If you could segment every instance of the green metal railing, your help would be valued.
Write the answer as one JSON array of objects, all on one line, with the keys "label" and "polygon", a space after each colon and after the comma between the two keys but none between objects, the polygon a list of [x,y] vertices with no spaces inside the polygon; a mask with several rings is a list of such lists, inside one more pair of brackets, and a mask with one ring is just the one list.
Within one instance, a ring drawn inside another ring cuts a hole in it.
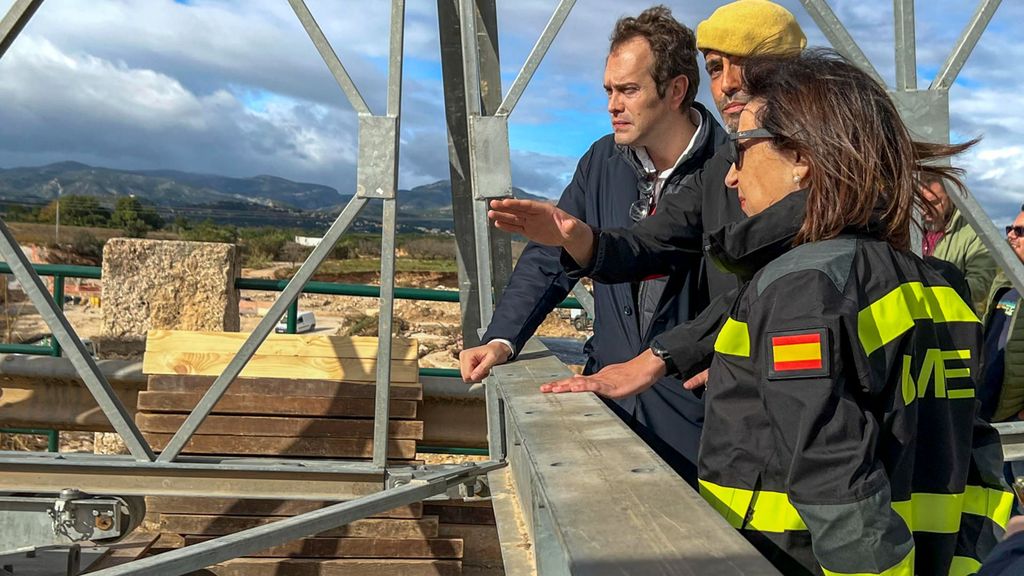
[{"label": "green metal railing", "polygon": [[[65,279],[70,278],[101,279],[101,267],[66,265],[44,265],[38,264],[33,266],[40,276],[54,277],[53,295],[58,306],[63,310]],[[302,293],[362,297],[380,297],[380,288],[375,286],[312,281],[305,286]],[[459,291],[395,287],[394,294],[396,299],[459,303]],[[51,336],[49,345],[0,343],[0,353],[61,356],[60,345]],[[279,292],[286,287],[288,280],[277,280],[240,278],[235,281],[235,289]],[[428,453],[463,455],[488,455],[487,449],[420,446],[417,451]],[[8,429],[0,432],[23,434],[36,434],[47,435],[49,450],[55,452],[58,448],[58,432],[54,430]],[[460,370],[441,368],[420,368],[419,375],[429,377],[460,378]],[[286,317],[287,332],[293,334],[297,331],[298,300],[289,305]],[[577,299],[569,297],[560,304],[558,308],[583,309]],[[0,274],[11,274],[12,270],[6,262],[0,262]]]},{"label": "green metal railing", "polygon": [[47,437],[48,452],[59,452],[59,432],[51,429],[34,429],[12,428],[0,429],[0,433],[24,435],[39,435]]},{"label": "green metal railing", "polygon": [[[64,308],[65,288],[65,279],[72,278],[101,279],[101,268],[97,267],[70,265],[41,265],[33,265],[39,276],[48,276],[53,278],[52,294],[55,302],[60,309]],[[0,353],[16,353],[20,354],[61,356],[61,349],[59,343],[51,336],[48,345],[7,343],[0,343]],[[5,262],[0,262],[0,274],[13,274],[10,266]]]}]

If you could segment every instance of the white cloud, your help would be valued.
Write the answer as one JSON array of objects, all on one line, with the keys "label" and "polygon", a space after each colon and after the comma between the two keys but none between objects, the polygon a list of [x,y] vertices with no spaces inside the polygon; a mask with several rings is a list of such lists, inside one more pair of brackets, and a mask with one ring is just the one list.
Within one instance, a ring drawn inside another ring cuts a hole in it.
[{"label": "white cloud", "polygon": [[[72,159],[115,167],[162,167],[240,175],[268,173],[350,189],[355,183],[356,117],[287,3],[280,0],[197,0],[186,6],[167,0],[52,0],[44,4],[0,64],[0,166]],[[608,131],[601,81],[608,36],[617,18],[649,7],[650,0],[589,0],[576,5],[512,117],[515,182],[534,192],[557,194],[590,142]],[[951,95],[953,130],[962,135],[985,134],[985,141],[964,158],[979,196],[993,212],[1022,190],[1007,181],[1024,168],[1011,150],[1024,140],[1024,123],[1012,108],[1012,97],[1024,91],[1018,63],[1024,61],[1024,45],[1012,24],[1024,18],[1024,4],[1004,2]],[[406,63],[402,126],[401,185],[406,187],[448,177],[446,132],[440,80],[436,1],[407,1],[405,53],[415,59]],[[390,2],[339,3],[335,0],[308,0],[311,10],[373,110],[384,111],[390,21]],[[557,4],[556,0],[525,0],[497,3],[504,90],[508,88]],[[829,2],[885,78],[891,81],[894,71],[892,5],[888,0],[836,0]],[[925,75],[939,67],[975,7],[959,0],[917,3],[918,62]],[[703,0],[677,0],[670,5],[677,18],[694,29],[717,5]],[[798,0],[779,0],[797,15],[813,45],[825,40]],[[553,127],[543,149],[538,148],[542,126]],[[259,104],[248,106],[251,94],[259,94]]]}]

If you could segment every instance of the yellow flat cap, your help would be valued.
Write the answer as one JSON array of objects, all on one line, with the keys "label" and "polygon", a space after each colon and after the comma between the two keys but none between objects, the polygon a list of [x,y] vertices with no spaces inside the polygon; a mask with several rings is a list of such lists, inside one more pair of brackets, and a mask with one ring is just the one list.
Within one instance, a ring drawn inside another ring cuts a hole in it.
[{"label": "yellow flat cap", "polygon": [[746,57],[754,54],[765,55],[795,55],[806,47],[806,37],[792,13],[781,6],[768,0],[738,0],[718,8],[708,19],[701,22],[696,29],[697,48],[702,51],[714,50],[729,55]]}]

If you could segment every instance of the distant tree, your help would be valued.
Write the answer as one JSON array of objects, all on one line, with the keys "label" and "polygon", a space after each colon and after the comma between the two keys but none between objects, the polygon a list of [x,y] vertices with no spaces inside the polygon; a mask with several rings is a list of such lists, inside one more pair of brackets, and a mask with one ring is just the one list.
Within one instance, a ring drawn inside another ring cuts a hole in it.
[{"label": "distant tree", "polygon": [[211,220],[207,219],[182,233],[184,240],[205,242],[237,243],[239,234],[237,228],[233,226],[220,226],[216,224]]},{"label": "distant tree", "polygon": [[247,255],[252,259],[264,261],[272,261],[278,259],[285,245],[293,236],[286,231],[267,227],[246,230],[241,233]]},{"label": "distant tree", "polygon": [[39,221],[44,222],[55,222],[57,213],[57,206],[59,205],[61,223],[66,225],[92,227],[105,227],[109,225],[111,215],[110,211],[102,206],[96,197],[79,195],[67,195],[51,202],[40,211]]},{"label": "distant tree", "polygon": [[20,205],[8,205],[0,206],[0,211],[6,221],[17,222],[35,222],[39,221],[40,207],[36,207]]},{"label": "distant tree", "polygon": [[153,207],[144,205],[141,201],[133,196],[126,196],[117,199],[114,210],[110,218],[110,226],[120,229],[129,237],[145,237],[148,232],[162,227],[163,222]]},{"label": "distant tree", "polygon": [[185,216],[181,215],[177,215],[170,226],[173,232],[180,234],[187,230],[191,228],[191,224],[189,220]]}]

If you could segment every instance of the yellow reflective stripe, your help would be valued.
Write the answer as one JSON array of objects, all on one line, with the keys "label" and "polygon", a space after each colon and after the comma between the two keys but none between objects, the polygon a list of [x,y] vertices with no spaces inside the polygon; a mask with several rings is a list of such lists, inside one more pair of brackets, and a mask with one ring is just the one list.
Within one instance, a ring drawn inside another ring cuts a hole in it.
[{"label": "yellow reflective stripe", "polygon": [[[961,514],[973,514],[985,517],[1002,527],[1006,526],[1015,496],[1006,491],[976,486],[968,486],[964,493],[954,494],[914,493],[909,501],[895,501],[891,503],[892,509],[899,514],[912,532],[923,532],[953,534],[960,530]],[[785,493],[770,491],[753,491],[745,489],[725,487],[699,479],[700,493],[733,527],[776,533],[808,529]],[[744,522],[753,507],[749,522]]]},{"label": "yellow reflective stripe", "polygon": [[967,576],[975,574],[980,569],[981,565],[979,561],[972,558],[960,556],[954,556],[952,559],[949,571],[947,576]]},{"label": "yellow reflective stripe", "polygon": [[1001,527],[1005,529],[1014,503],[1015,497],[1011,492],[999,489],[995,489],[978,486],[968,486],[965,493],[966,495],[962,512],[986,517]]},{"label": "yellow reflective stripe", "polygon": [[912,327],[915,321],[929,319],[936,323],[959,322],[980,322],[972,308],[964,302],[953,288],[945,286],[928,287],[919,282],[912,282],[902,284],[858,313],[858,335],[863,348],[868,355],[895,339]]},{"label": "yellow reflective stripe", "polygon": [[703,480],[699,480],[699,492],[704,499],[735,528],[741,528],[753,495],[753,491],[725,487]]},{"label": "yellow reflective stripe", "polygon": [[914,562],[915,550],[912,548],[908,554],[896,565],[883,571],[875,573],[864,572],[850,573],[830,571],[822,566],[822,570],[826,576],[914,576]]},{"label": "yellow reflective stripe", "polygon": [[891,503],[892,508],[901,516],[911,531],[952,534],[959,531],[964,498],[965,494],[946,494],[914,493],[909,501],[895,501]]},{"label": "yellow reflective stripe", "polygon": [[796,509],[789,500],[787,495],[779,492],[760,491],[755,494],[753,514],[747,528],[764,532],[780,533],[787,531],[807,531],[807,527]]},{"label": "yellow reflective stripe", "polygon": [[716,339],[714,348],[716,353],[727,354],[737,356],[746,357],[750,357],[750,342],[747,324],[735,320],[730,317],[723,326]]}]

